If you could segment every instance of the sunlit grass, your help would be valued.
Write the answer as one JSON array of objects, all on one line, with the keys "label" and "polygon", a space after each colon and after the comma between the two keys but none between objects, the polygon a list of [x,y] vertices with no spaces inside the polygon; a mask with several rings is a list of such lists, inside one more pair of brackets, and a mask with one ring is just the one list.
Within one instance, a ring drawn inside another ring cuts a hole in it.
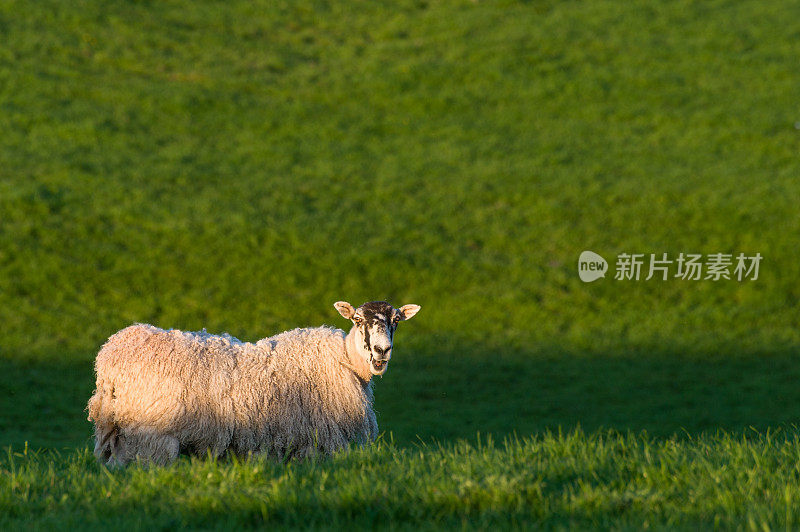
[{"label": "sunlit grass", "polygon": [[0,525],[25,527],[79,524],[97,529],[107,525],[140,528],[171,526],[224,527],[275,525],[319,528],[353,526],[409,529],[418,526],[518,526],[640,528],[645,526],[688,529],[695,527],[793,528],[798,525],[800,442],[796,432],[734,436],[723,433],[687,438],[659,440],[643,435],[603,432],[586,435],[581,431],[507,440],[401,448],[382,442],[366,450],[353,450],[329,460],[284,465],[263,459],[229,460],[186,458],[167,468],[134,467],[110,471],[98,465],[88,451],[57,453],[9,451],[0,462]]}]

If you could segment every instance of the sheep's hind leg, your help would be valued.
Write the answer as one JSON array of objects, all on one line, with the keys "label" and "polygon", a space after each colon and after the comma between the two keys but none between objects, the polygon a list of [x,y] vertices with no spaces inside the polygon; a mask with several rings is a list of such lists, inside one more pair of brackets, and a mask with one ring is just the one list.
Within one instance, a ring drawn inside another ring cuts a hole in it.
[{"label": "sheep's hind leg", "polygon": [[172,436],[150,431],[137,430],[128,432],[124,431],[120,434],[117,452],[109,459],[109,464],[123,466],[132,461],[139,460],[146,463],[150,462],[157,465],[167,465],[175,460],[179,455],[180,447],[179,440]]}]

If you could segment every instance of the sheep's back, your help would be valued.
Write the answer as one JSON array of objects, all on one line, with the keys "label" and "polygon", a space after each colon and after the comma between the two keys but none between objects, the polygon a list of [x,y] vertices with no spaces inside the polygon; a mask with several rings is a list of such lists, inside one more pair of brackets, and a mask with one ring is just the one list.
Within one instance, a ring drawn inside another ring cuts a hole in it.
[{"label": "sheep's back", "polygon": [[114,403],[115,422],[124,426],[144,425],[157,429],[173,429],[177,425],[190,423],[192,418],[218,420],[230,417],[234,405],[229,394],[234,383],[237,360],[248,346],[232,337],[161,329],[150,325],[138,324],[122,330],[110,337],[96,358],[97,386],[110,387]]}]

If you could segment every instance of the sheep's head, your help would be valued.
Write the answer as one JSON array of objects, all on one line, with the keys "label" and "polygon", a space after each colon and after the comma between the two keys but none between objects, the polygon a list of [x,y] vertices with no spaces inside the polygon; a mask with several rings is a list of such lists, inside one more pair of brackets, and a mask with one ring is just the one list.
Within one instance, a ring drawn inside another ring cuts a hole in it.
[{"label": "sheep's head", "polygon": [[353,325],[349,335],[355,335],[354,344],[359,354],[368,363],[370,371],[373,375],[382,375],[386,371],[391,355],[394,332],[399,322],[409,319],[419,311],[420,306],[413,304],[404,305],[398,309],[393,308],[389,303],[382,301],[367,302],[357,308],[344,301],[339,301],[333,305],[343,317],[352,321]]}]

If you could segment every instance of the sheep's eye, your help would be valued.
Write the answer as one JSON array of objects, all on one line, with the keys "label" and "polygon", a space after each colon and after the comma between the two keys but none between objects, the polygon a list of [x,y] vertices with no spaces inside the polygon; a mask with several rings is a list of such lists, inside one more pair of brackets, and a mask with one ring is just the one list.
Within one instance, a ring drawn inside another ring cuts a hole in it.
[{"label": "sheep's eye", "polygon": [[354,317],[353,320],[355,324],[359,325],[364,321],[359,317]]}]

